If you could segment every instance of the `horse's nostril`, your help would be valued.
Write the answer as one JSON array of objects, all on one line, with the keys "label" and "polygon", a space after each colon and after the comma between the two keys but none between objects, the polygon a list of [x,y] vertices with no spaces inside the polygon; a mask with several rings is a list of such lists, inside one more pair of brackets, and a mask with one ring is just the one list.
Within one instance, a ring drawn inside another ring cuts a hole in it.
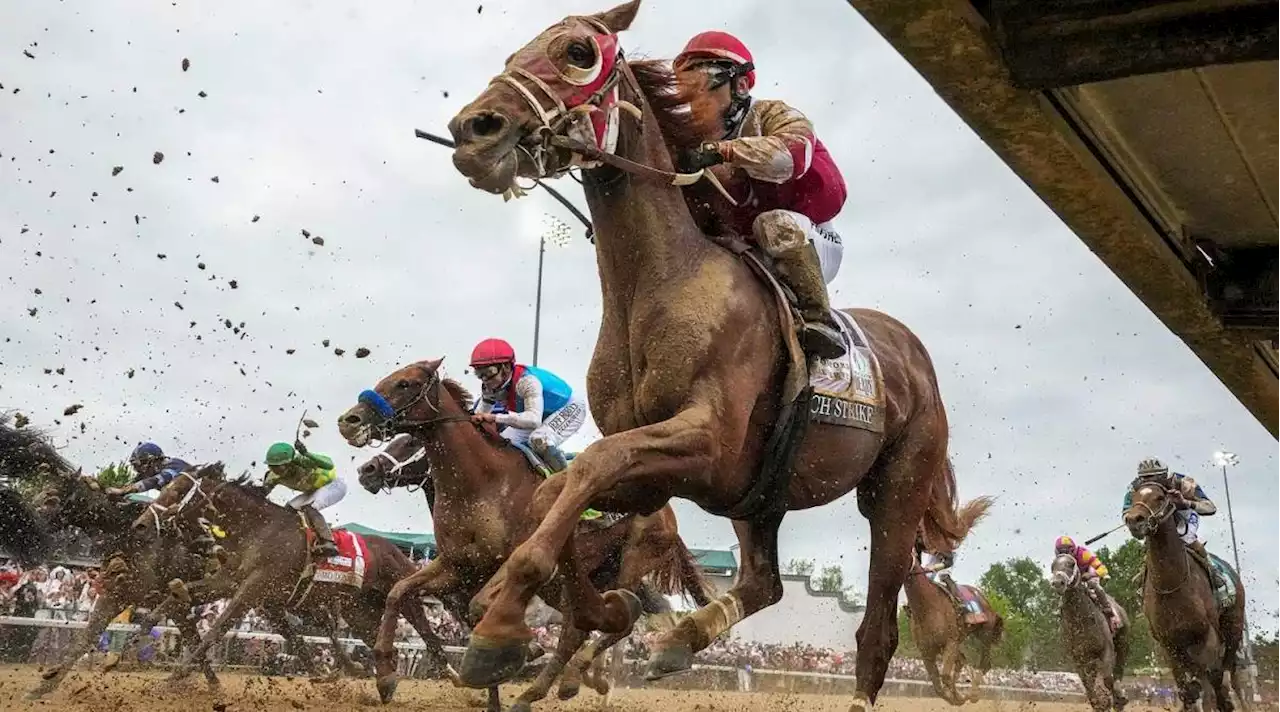
[{"label": "horse's nostril", "polygon": [[506,120],[502,115],[492,112],[481,112],[466,120],[470,135],[477,137],[486,137],[494,135],[501,131],[506,124]]},{"label": "horse's nostril", "polygon": [[359,425],[361,422],[361,417],[357,414],[352,414],[344,417],[343,422],[350,425]]}]

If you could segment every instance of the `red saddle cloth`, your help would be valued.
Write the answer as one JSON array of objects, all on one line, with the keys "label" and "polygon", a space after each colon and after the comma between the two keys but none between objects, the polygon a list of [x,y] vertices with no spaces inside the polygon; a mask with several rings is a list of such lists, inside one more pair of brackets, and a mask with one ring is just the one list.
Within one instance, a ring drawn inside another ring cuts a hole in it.
[{"label": "red saddle cloth", "polygon": [[[346,530],[339,529],[332,532],[339,554],[317,562],[313,578],[313,582],[329,582],[347,584],[358,588],[362,588],[366,569],[366,560],[367,546],[362,536]],[[307,537],[309,549],[314,544],[315,536],[313,531],[307,528]]]}]

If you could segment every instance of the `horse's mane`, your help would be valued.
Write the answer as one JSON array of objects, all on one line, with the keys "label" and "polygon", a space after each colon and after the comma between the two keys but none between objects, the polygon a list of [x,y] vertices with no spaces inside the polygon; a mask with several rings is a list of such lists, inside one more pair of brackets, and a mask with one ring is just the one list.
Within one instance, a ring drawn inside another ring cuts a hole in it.
[{"label": "horse's mane", "polygon": [[[705,137],[718,135],[723,131],[722,120],[708,102],[709,96],[699,88],[682,84],[669,63],[661,60],[632,60],[628,64],[658,124],[673,164],[678,168],[686,152],[699,146]],[[681,188],[691,214],[701,230],[710,234],[726,234],[731,223],[731,205],[704,181]],[[717,173],[722,182],[731,181],[731,174]]]},{"label": "horse's mane", "polygon": [[454,379],[449,378],[445,378],[441,381],[445,389],[457,402],[459,406],[465,410],[470,411],[474,403],[474,397],[471,392]]},{"label": "horse's mane", "polygon": [[632,60],[628,64],[653,112],[668,146],[674,154],[696,147],[701,143],[703,134],[691,109],[689,91],[681,85],[674,71],[668,62],[661,60]]}]

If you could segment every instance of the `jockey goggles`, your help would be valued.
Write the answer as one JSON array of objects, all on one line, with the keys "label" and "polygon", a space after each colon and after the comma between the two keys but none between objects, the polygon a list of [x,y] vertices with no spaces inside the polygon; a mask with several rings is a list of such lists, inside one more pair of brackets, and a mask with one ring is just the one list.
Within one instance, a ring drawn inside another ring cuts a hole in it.
[{"label": "jockey goggles", "polygon": [[502,365],[498,364],[475,367],[475,372],[478,378],[483,381],[487,381],[501,374],[502,369]]}]

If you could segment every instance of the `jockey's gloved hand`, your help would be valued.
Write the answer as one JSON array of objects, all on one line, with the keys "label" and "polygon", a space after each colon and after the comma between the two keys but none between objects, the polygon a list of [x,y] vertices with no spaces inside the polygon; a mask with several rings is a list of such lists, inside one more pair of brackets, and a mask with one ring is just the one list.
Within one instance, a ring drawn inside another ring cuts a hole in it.
[{"label": "jockey's gloved hand", "polygon": [[705,142],[697,148],[687,153],[684,158],[685,169],[691,172],[724,163],[726,159],[717,142]]}]

